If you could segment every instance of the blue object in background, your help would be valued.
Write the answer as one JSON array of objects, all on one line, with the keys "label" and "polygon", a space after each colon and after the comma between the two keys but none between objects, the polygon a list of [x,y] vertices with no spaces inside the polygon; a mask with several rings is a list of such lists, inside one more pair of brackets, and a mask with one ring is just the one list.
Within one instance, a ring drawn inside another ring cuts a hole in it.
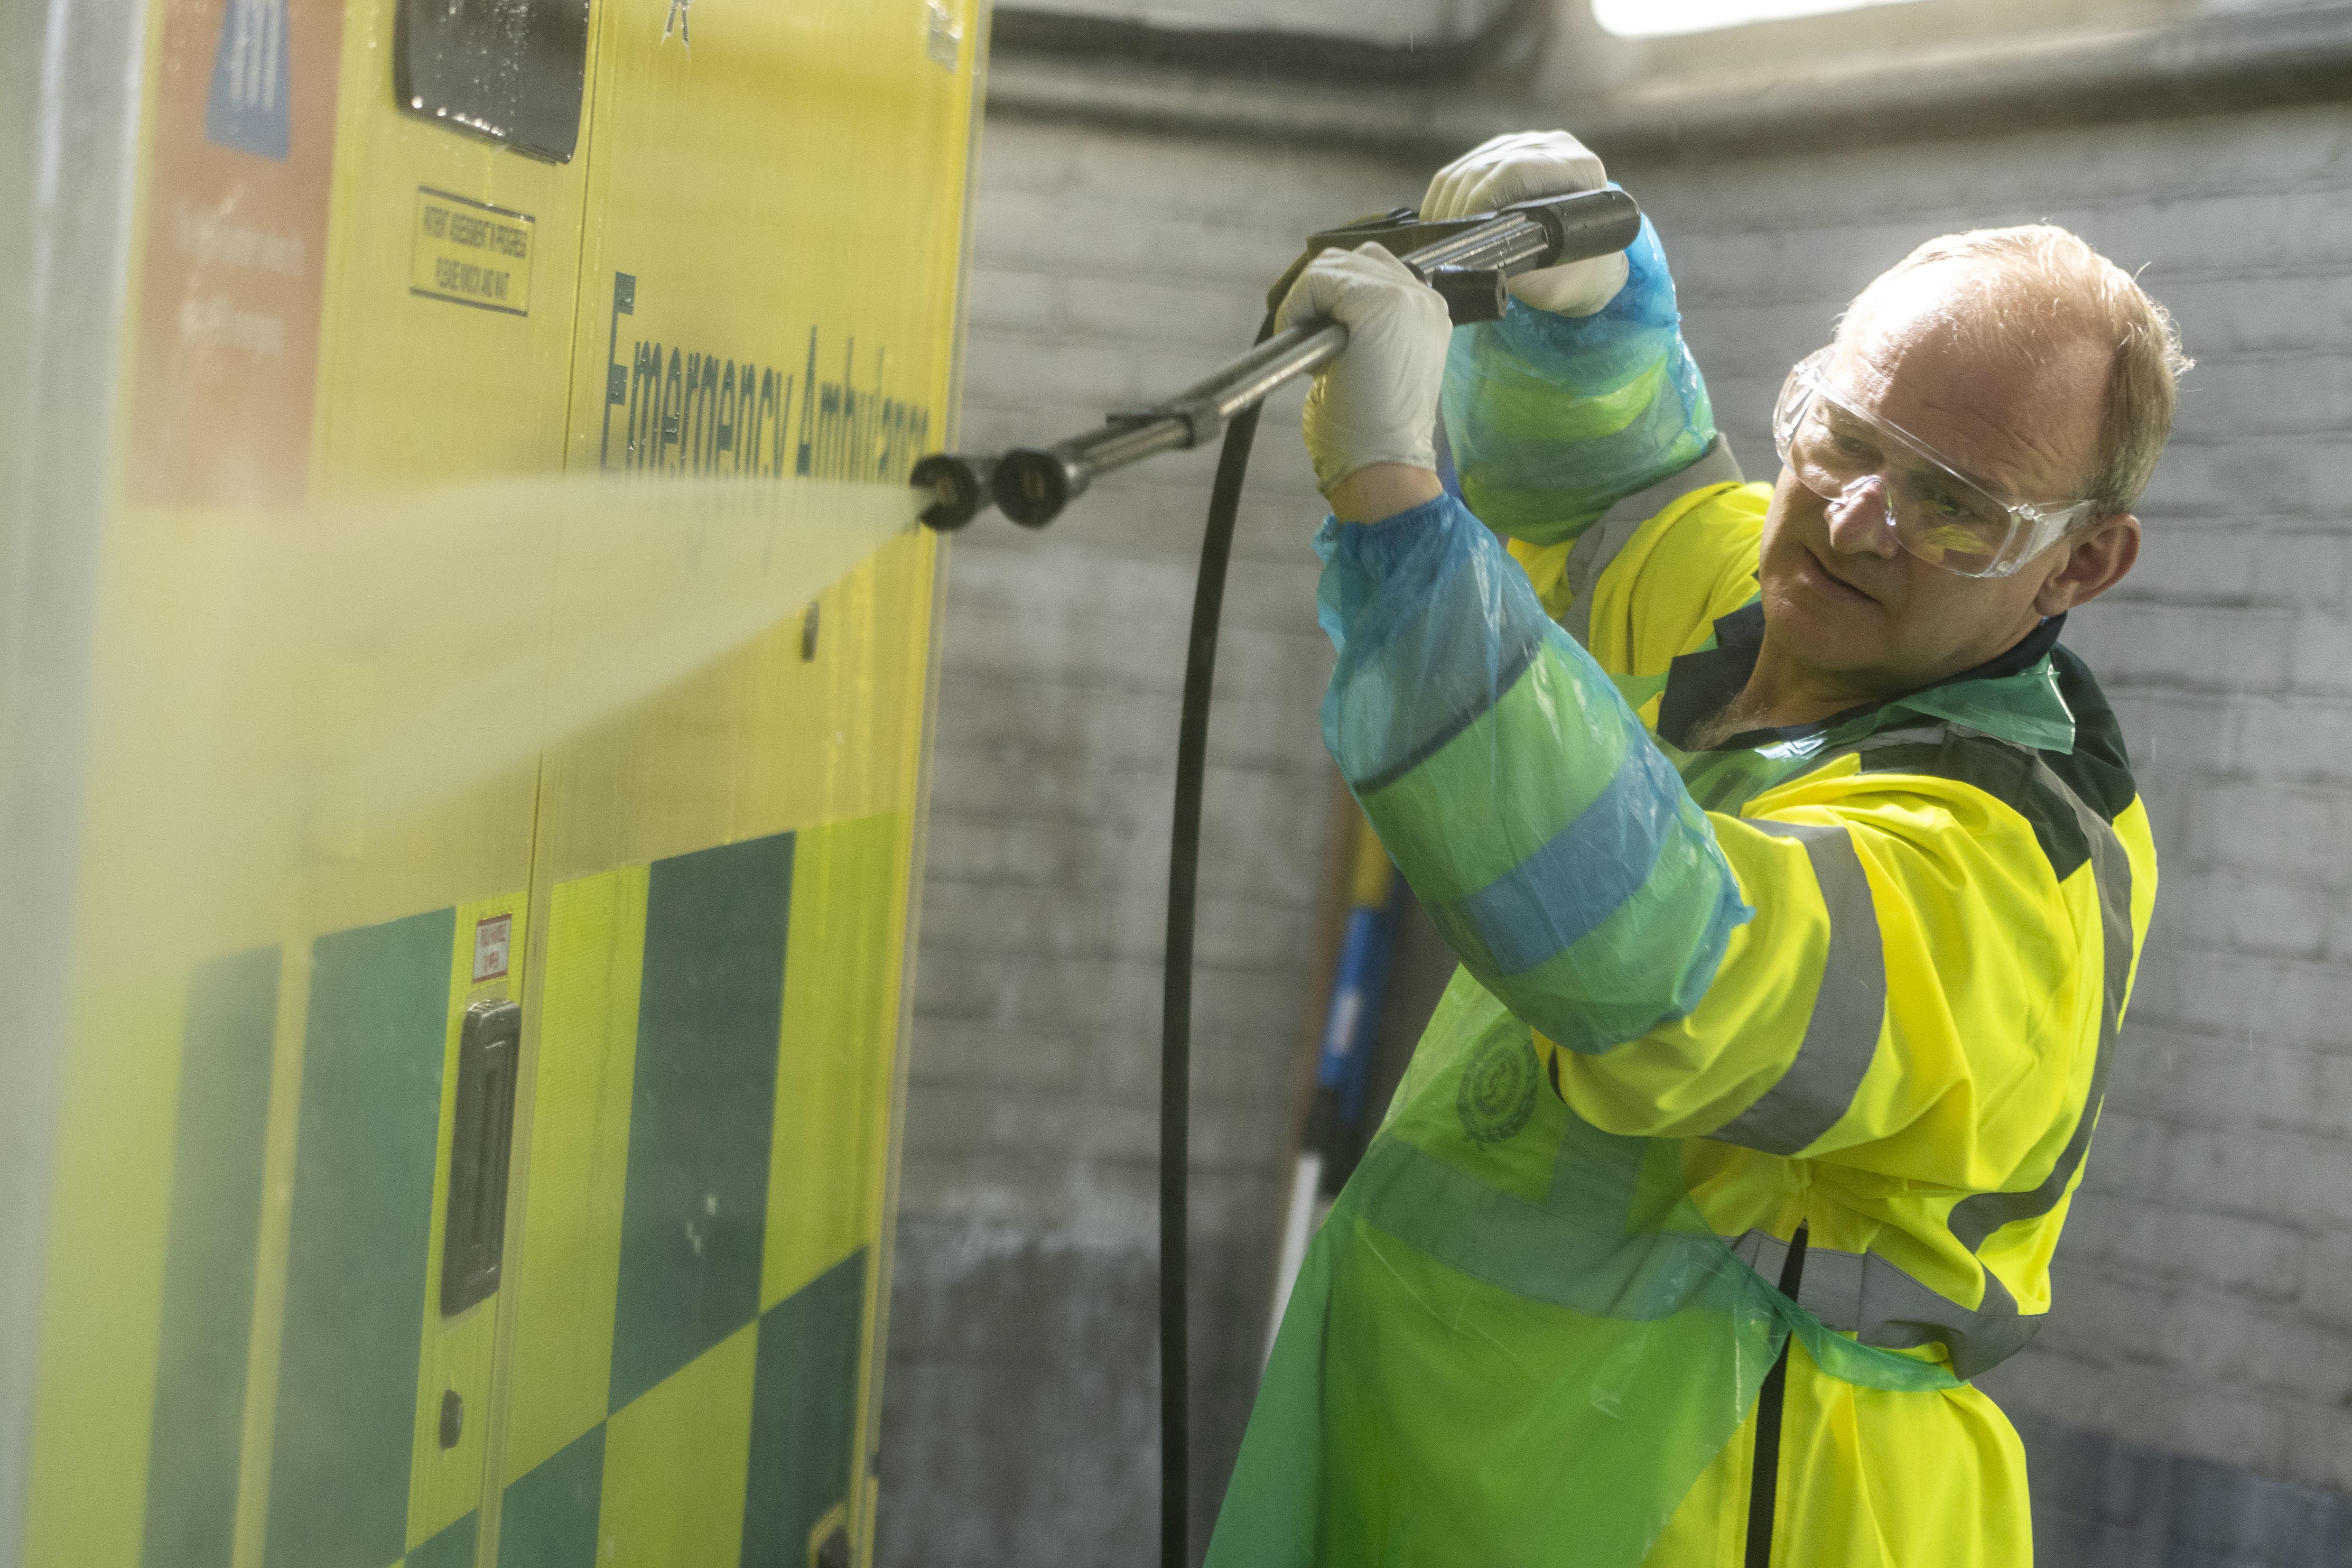
[{"label": "blue object in background", "polygon": [[1376,906],[1352,906],[1328,1010],[1318,1071],[1316,1106],[1310,1116],[1306,1142],[1323,1155],[1321,1186],[1325,1196],[1335,1196],[1361,1150],[1370,1058],[1386,983],[1396,921],[1393,873],[1384,902]]},{"label": "blue object in background", "polygon": [[1267,1344],[1268,1353],[1311,1237],[1360,1158],[1368,1140],[1367,1103],[1371,1061],[1405,885],[1376,833],[1359,810],[1348,922],[1327,1008],[1313,1100],[1304,1127],[1286,1210]]},{"label": "blue object in background", "polygon": [[290,153],[290,78],[289,37],[290,0],[226,0],[206,115],[205,136],[214,144],[284,162]]}]

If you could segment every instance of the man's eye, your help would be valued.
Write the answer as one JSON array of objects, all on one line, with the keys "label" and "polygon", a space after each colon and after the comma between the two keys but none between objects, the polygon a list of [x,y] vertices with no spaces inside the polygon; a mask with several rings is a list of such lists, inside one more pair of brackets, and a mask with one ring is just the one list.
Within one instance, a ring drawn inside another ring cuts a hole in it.
[{"label": "man's eye", "polygon": [[1917,532],[1918,542],[1938,551],[1969,554],[1983,553],[1987,546],[1979,529],[1949,522],[1931,515]]},{"label": "man's eye", "polygon": [[1832,449],[1840,456],[1864,461],[1874,459],[1876,455],[1875,450],[1868,443],[1842,433],[1832,433],[1831,439]]}]

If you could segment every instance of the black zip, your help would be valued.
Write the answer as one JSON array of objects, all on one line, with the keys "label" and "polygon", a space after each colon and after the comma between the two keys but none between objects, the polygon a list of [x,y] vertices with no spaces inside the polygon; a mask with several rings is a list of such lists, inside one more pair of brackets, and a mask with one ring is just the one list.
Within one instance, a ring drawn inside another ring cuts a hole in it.
[{"label": "black zip", "polygon": [[[1793,1337],[1784,1346],[1760,1389],[1758,1402],[1744,1568],[1770,1568],[1785,1388]],[[1793,1302],[1799,1297],[1809,1228],[1801,1222],[1791,1239],[1779,1281],[1779,1290]]]}]

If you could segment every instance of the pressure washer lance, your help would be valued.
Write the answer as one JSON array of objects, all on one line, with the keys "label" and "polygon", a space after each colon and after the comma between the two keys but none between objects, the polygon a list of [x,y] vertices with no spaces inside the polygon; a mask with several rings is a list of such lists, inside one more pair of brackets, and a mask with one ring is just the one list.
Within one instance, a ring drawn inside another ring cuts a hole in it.
[{"label": "pressure washer lance", "polygon": [[1110,415],[1104,427],[1048,447],[1015,449],[998,457],[936,454],[916,464],[910,479],[933,496],[922,520],[938,530],[968,524],[991,499],[1014,521],[1034,528],[1050,521],[1097,476],[1159,452],[1195,447],[1223,433],[1202,538],[1181,696],[1170,847],[1160,1065],[1159,1347],[1160,1366],[1161,1568],[1189,1568],[1190,1451],[1188,1341],[1189,1145],[1192,963],[1209,714],[1223,588],[1260,403],[1268,392],[1336,357],[1347,344],[1345,327],[1321,322],[1275,333],[1279,307],[1300,271],[1323,249],[1380,241],[1444,297],[1456,324],[1498,319],[1506,309],[1506,280],[1514,274],[1623,250],[1638,236],[1641,218],[1633,200],[1618,191],[1606,191],[1521,204],[1474,218],[1426,224],[1406,208],[1310,236],[1305,252],[1273,287],[1256,347],[1172,400]]},{"label": "pressure washer lance", "polygon": [[[933,454],[917,462],[909,481],[934,495],[921,520],[939,531],[961,529],[992,502],[1014,522],[1033,528],[1045,526],[1099,476],[1159,453],[1197,447],[1218,435],[1232,418],[1295,377],[1311,373],[1343,351],[1349,337],[1343,324],[1307,323],[1279,332],[1167,401],[1110,413],[1102,426],[1045,447],[1023,447],[998,455]],[[1321,250],[1380,241],[1444,298],[1455,325],[1501,319],[1508,277],[1622,250],[1638,236],[1642,214],[1632,197],[1618,190],[1603,190],[1517,204],[1490,214],[1424,224],[1407,207],[1310,236],[1306,251],[1267,294],[1269,308],[1277,308],[1300,272]]]}]

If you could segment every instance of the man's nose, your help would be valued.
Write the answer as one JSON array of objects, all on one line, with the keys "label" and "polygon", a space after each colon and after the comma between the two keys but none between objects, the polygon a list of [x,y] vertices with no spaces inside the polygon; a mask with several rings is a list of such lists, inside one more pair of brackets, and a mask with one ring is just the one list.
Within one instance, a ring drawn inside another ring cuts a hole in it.
[{"label": "man's nose", "polygon": [[1891,559],[1899,549],[1893,525],[1891,501],[1883,480],[1877,475],[1866,475],[1851,483],[1825,509],[1831,547],[1843,554],[1872,554]]}]

